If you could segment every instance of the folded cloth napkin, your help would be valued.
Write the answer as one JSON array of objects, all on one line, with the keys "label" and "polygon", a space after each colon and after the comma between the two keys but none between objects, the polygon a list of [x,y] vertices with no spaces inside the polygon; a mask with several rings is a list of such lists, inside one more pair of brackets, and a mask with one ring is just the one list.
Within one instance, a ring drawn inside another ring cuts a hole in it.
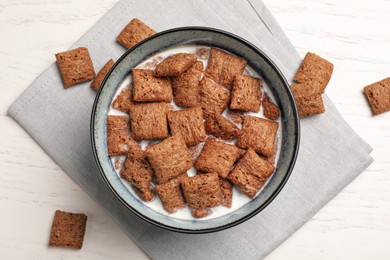
[{"label": "folded cloth napkin", "polygon": [[[130,237],[153,259],[258,259],[267,255],[307,221],[323,206],[364,170],[372,162],[370,146],[355,133],[343,119],[329,99],[325,97],[326,113],[301,120],[301,146],[295,169],[283,190],[267,208],[251,219],[235,227],[217,233],[198,235],[181,234],[163,230],[144,222],[127,210],[110,191],[99,175],[94,160],[90,142],[89,122],[95,93],[87,83],[64,90],[56,64],[52,64],[48,69],[43,72],[11,106],[8,111],[9,115],[14,118],[59,165],[63,170],[81,186],[110,214]],[[300,57],[268,10],[260,0],[235,1],[231,0],[198,1],[184,0],[180,1],[172,0],[157,1],[149,0],[122,0],[99,21],[78,41],[71,48],[83,46],[88,47],[96,70],[100,69],[109,58],[118,59],[126,50],[114,41],[124,26],[134,17],[138,17],[152,27],[159,31],[176,27],[195,25],[214,27],[234,33],[250,41],[264,51],[274,60],[288,80],[292,79],[301,62]]]}]

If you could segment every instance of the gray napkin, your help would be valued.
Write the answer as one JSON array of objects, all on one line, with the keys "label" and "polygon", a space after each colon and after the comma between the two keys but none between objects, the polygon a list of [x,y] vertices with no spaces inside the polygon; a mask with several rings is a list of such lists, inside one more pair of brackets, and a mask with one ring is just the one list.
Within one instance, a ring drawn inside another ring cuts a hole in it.
[{"label": "gray napkin", "polygon": [[[326,114],[301,120],[301,147],[295,168],[286,186],[273,202],[259,214],[246,222],[230,229],[216,233],[201,235],[178,234],[160,229],[145,223],[122,206],[102,180],[97,171],[92,153],[89,132],[90,115],[95,95],[87,83],[64,90],[57,67],[53,64],[39,76],[11,106],[8,112],[60,166],[63,170],[81,186],[101,205],[105,208],[123,229],[152,259],[260,259],[268,254],[306,222],[323,206],[364,170],[373,161],[369,154],[373,149],[348,126],[329,99],[325,96]],[[187,1],[166,0],[162,1],[144,0],[140,1],[122,0],[113,8],[77,42],[71,48],[82,46],[88,47],[96,70],[100,69],[109,58],[118,59],[126,50],[114,41],[121,30],[132,18],[137,17],[159,31],[176,27],[192,25],[216,27],[237,34],[263,49],[278,65],[288,80],[292,79],[301,61],[300,57],[268,10],[260,0],[237,1],[215,0]]]}]

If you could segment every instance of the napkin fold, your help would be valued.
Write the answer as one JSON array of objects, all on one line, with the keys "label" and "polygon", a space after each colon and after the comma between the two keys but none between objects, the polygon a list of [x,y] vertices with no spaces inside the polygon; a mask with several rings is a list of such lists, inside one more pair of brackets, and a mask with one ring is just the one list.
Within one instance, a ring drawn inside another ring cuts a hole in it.
[{"label": "napkin fold", "polygon": [[[110,191],[100,176],[94,161],[90,140],[89,124],[92,106],[96,94],[87,83],[64,90],[56,64],[52,65],[39,75],[20,97],[9,108],[8,112],[58,164],[62,169],[100,204],[117,222],[128,235],[153,259],[260,259],[268,254],[306,222],[323,206],[374,161],[369,154],[372,150],[370,146],[354,132],[352,128],[346,123],[330,100],[325,96],[326,113],[301,120],[301,144],[299,154],[295,168],[283,190],[269,206],[253,218],[235,227],[217,233],[197,235],[181,234],[163,230],[144,222],[127,210]],[[158,31],[183,26],[210,26],[234,33],[253,43],[271,57],[290,82],[301,62],[301,58],[271,14],[260,0],[235,1],[231,0],[198,1],[184,0],[180,1],[170,0],[159,1],[147,0],[138,1],[130,0],[122,0],[115,6],[70,48],[84,46],[89,49],[96,71],[100,69],[109,58],[117,59],[125,52],[124,48],[114,41],[122,29],[132,18],[137,17]]]}]

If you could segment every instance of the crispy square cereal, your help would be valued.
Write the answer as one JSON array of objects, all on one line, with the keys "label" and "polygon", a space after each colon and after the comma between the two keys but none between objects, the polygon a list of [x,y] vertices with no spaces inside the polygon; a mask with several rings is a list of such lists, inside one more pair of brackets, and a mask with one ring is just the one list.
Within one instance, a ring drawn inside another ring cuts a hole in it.
[{"label": "crispy square cereal", "polygon": [[107,118],[107,143],[108,155],[111,156],[118,155],[122,155],[127,153],[131,145],[136,145],[136,142],[132,138],[130,131],[129,118],[122,116],[117,116],[109,115]]},{"label": "crispy square cereal", "polygon": [[241,136],[242,132],[237,126],[236,124],[225,118],[220,114],[213,114],[208,116],[205,121],[205,125],[206,133],[225,140],[230,141],[231,141]]},{"label": "crispy square cereal", "polygon": [[160,184],[156,185],[156,190],[159,196],[164,208],[167,212],[172,213],[176,212],[178,208],[179,209],[185,207],[185,201],[181,190],[180,181],[181,177],[176,178],[172,179],[164,184]]},{"label": "crispy square cereal", "polygon": [[120,177],[128,181],[132,186],[136,188],[141,198],[145,201],[150,201],[154,199],[154,194],[150,187],[152,180],[153,174],[153,170],[148,160],[145,152],[138,146],[130,146],[126,159],[120,172]]},{"label": "crispy square cereal", "polygon": [[324,113],[325,109],[321,93],[318,93],[316,89],[306,87],[306,85],[302,84],[292,84],[291,87],[298,110],[299,116],[301,118],[305,117]]},{"label": "crispy square cereal", "polygon": [[221,178],[220,179],[221,186],[222,200],[222,205],[227,207],[231,209],[232,203],[233,190],[233,186],[232,184],[229,180]]},{"label": "crispy square cereal", "polygon": [[168,132],[167,113],[169,108],[166,103],[145,103],[132,106],[129,111],[130,114],[131,130],[135,139],[138,140],[162,139],[168,136]]},{"label": "crispy square cereal", "polygon": [[243,59],[216,48],[211,48],[207,67],[205,72],[205,76],[213,80],[220,85],[226,88],[231,89],[234,78],[237,75],[242,74],[247,64],[247,61]]},{"label": "crispy square cereal", "polygon": [[266,92],[263,97],[262,103],[264,115],[267,118],[271,120],[277,120],[279,117],[279,110],[278,106],[274,103],[272,101]]},{"label": "crispy square cereal", "polygon": [[214,113],[220,114],[224,111],[228,104],[230,99],[230,92],[217,84],[208,78],[204,77],[200,82],[200,86],[199,105],[202,107],[204,116],[206,119],[210,115]]},{"label": "crispy square cereal", "polygon": [[102,68],[98,73],[94,80],[91,83],[90,87],[96,91],[98,91],[105,77],[114,64],[114,62],[111,58]]},{"label": "crispy square cereal", "polygon": [[306,87],[314,89],[315,92],[319,93],[323,93],[325,89],[329,82],[333,72],[333,64],[317,55],[313,53],[308,52],[305,57],[303,61],[294,78],[294,81],[299,82],[297,83],[305,84]]},{"label": "crispy square cereal", "polygon": [[188,69],[197,61],[197,57],[193,54],[187,53],[178,53],[170,56],[165,59],[160,63],[157,66],[155,70],[155,75],[158,77],[174,77],[178,76],[182,74]]},{"label": "crispy square cereal", "polygon": [[195,164],[195,168],[200,171],[207,172],[213,172],[218,173],[221,178],[226,178],[234,163],[240,156],[240,149],[234,145],[228,144],[222,141],[218,141],[214,138],[208,138],[205,143],[204,147]]},{"label": "crispy square cereal", "polygon": [[275,170],[273,166],[266,160],[257,155],[253,149],[249,149],[246,153],[238,162],[233,170],[228,174],[227,178],[234,184],[246,195],[253,198],[263,185],[268,178]]},{"label": "crispy square cereal", "polygon": [[133,97],[134,101],[141,102],[148,102],[152,101],[161,102],[171,102],[172,98],[172,93],[171,82],[169,78],[159,78],[155,76],[153,71],[149,70],[137,69],[132,69],[133,91]]},{"label": "crispy square cereal", "polygon": [[261,100],[261,80],[250,76],[242,75],[237,75],[234,79],[233,87],[231,95],[231,99],[230,108],[238,110],[255,112],[259,112],[260,108]]},{"label": "crispy square cereal", "polygon": [[126,26],[122,31],[117,38],[117,40],[120,44],[129,49],[138,43],[155,34],[156,34],[156,31],[151,28],[138,19],[134,17]]},{"label": "crispy square cereal", "polygon": [[173,97],[176,105],[183,107],[192,107],[198,105],[199,93],[200,87],[199,89],[199,84],[202,74],[204,66],[202,61],[197,61],[194,65],[178,77],[174,77],[172,80]]},{"label": "crispy square cereal", "polygon": [[267,157],[273,156],[276,151],[276,137],[277,131],[279,124],[276,122],[252,116],[247,116],[244,121],[243,128],[243,134],[237,143],[237,147],[245,149],[252,148],[257,152]]},{"label": "crispy square cereal", "polygon": [[187,146],[191,146],[199,143],[206,140],[206,134],[204,125],[203,120],[203,110],[199,107],[192,107],[194,108],[189,108],[181,110],[175,111],[170,111],[168,114],[168,120],[172,135],[179,134],[183,137]]},{"label": "crispy square cereal", "polygon": [[138,103],[134,101],[132,95],[132,88],[131,86],[127,86],[119,93],[115,99],[112,104],[112,107],[117,110],[124,111],[122,112],[128,113],[130,109],[132,106],[137,104]]},{"label": "crispy square cereal", "polygon": [[364,92],[369,102],[374,115],[377,115],[385,112],[390,110],[390,78],[387,78],[372,84],[364,88]]},{"label": "crispy square cereal", "polygon": [[185,199],[191,209],[204,209],[218,206],[222,204],[222,199],[221,188],[219,178],[217,173],[209,173],[205,174],[199,174],[195,176],[191,177],[183,177],[181,180],[181,185]]},{"label": "crispy square cereal", "polygon": [[51,228],[51,230],[49,242],[49,246],[58,247],[65,247],[77,249],[81,249],[83,244],[84,237],[86,229],[87,216],[84,214],[69,213],[64,211],[56,210]]},{"label": "crispy square cereal", "polygon": [[153,145],[147,147],[146,152],[150,163],[154,169],[159,184],[162,184],[166,182],[183,174],[192,167],[192,163],[189,151],[182,136],[178,134],[165,139],[161,142],[157,144]]},{"label": "crispy square cereal", "polygon": [[63,85],[65,89],[74,85],[88,81],[93,80],[95,76],[95,73],[92,61],[90,57],[88,49],[84,47],[80,47],[72,50],[55,54],[60,73],[63,81]]}]

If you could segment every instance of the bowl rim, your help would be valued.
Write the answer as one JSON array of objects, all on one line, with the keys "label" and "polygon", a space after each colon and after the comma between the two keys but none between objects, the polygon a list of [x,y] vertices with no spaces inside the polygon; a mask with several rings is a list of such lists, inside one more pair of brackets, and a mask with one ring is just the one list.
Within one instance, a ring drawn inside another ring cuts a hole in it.
[{"label": "bowl rim", "polygon": [[284,177],[276,189],[266,201],[255,210],[235,221],[227,224],[216,227],[203,229],[186,229],[174,227],[161,223],[140,213],[125,201],[111,184],[104,173],[98,157],[94,135],[95,115],[98,102],[103,87],[100,88],[96,95],[92,109],[90,124],[90,136],[93,153],[95,161],[101,177],[105,183],[113,193],[118,200],[129,210],[135,215],[148,223],[163,229],[180,233],[195,234],[201,234],[217,232],[236,226],[248,220],[256,215],[264,209],[276,198],[287,182],[291,174],[296,162],[300,145],[300,121],[296,104],[288,82],[279,68],[263,51],[253,44],[245,39],[235,34],[219,29],[210,27],[198,26],[187,26],[183,27],[179,27],[166,30],[157,33],[140,42],[129,49],[116,61],[105,77],[100,86],[104,86],[108,78],[120,62],[135,49],[139,46],[150,40],[169,33],[184,31],[205,31],[222,34],[232,38],[246,45],[263,58],[275,71],[279,78],[286,87],[287,93],[289,95],[292,102],[292,108],[293,117],[296,121],[295,127],[296,139],[293,155]]}]

